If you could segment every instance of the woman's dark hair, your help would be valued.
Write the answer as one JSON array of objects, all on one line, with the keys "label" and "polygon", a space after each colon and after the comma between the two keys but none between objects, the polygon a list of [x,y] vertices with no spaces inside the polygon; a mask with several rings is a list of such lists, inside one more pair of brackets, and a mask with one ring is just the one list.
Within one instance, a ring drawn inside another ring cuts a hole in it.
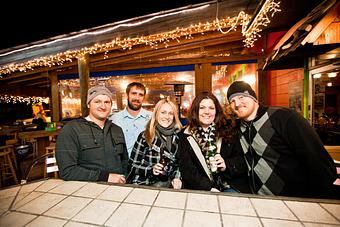
[{"label": "woman's dark hair", "polygon": [[224,138],[226,139],[226,141],[230,142],[230,143],[234,141],[237,137],[238,132],[239,128],[239,121],[237,120],[237,116],[231,108],[231,107],[229,104],[226,108],[225,113],[224,111],[226,118],[226,123],[225,132],[226,134]]},{"label": "woman's dark hair", "polygon": [[233,119],[225,114],[223,109],[218,100],[214,94],[210,92],[200,92],[195,98],[192,103],[191,108],[188,114],[188,127],[191,129],[195,129],[200,126],[199,117],[199,107],[202,100],[207,99],[211,99],[215,105],[216,113],[214,121],[216,125],[217,137],[221,137],[230,143],[233,139],[237,132]]}]

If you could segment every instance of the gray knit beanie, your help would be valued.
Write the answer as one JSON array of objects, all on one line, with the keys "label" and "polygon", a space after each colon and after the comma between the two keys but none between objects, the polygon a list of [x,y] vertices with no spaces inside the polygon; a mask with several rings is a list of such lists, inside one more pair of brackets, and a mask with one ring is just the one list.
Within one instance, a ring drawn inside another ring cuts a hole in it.
[{"label": "gray knit beanie", "polygon": [[103,86],[97,86],[93,87],[88,90],[87,97],[87,105],[89,104],[92,99],[99,95],[107,95],[111,100],[112,102],[112,94],[109,89]]}]

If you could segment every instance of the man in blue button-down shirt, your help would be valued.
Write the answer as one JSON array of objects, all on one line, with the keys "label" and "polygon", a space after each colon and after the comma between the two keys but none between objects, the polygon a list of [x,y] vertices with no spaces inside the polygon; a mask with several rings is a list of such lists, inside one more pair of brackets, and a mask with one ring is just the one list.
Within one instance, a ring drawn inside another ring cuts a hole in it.
[{"label": "man in blue button-down shirt", "polygon": [[140,83],[136,82],[132,82],[127,86],[126,91],[128,104],[125,109],[117,113],[113,114],[110,118],[110,120],[122,128],[124,133],[128,153],[130,157],[134,144],[138,136],[141,132],[145,130],[145,126],[151,117],[153,113],[142,108],[142,105],[146,94],[146,90],[144,85]]}]

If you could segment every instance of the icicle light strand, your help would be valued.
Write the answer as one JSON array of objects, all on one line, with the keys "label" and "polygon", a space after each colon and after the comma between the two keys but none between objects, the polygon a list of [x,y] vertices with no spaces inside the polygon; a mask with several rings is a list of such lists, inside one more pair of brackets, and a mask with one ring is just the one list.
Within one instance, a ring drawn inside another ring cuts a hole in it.
[{"label": "icicle light strand", "polygon": [[[194,34],[203,35],[207,32],[215,31],[219,31],[224,34],[236,30],[237,26],[242,26],[242,35],[245,37],[244,42],[246,47],[252,47],[254,43],[259,37],[263,27],[267,27],[270,22],[269,17],[273,17],[276,12],[281,11],[279,6],[280,2],[275,2],[275,0],[267,0],[260,11],[256,16],[252,23],[248,26],[250,19],[249,15],[242,11],[236,16],[232,18],[220,19],[217,18],[212,22],[194,24],[184,28],[177,28],[174,30],[162,33],[132,38],[115,38],[110,42],[102,44],[95,44],[89,47],[85,47],[77,50],[70,50],[52,55],[33,59],[23,63],[17,64],[10,64],[0,67],[0,79],[2,75],[9,74],[19,71],[20,72],[25,72],[29,70],[33,70],[38,67],[52,67],[56,65],[62,65],[66,62],[71,62],[82,57],[86,54],[94,55],[93,54],[104,52],[104,59],[108,58],[108,52],[115,47],[119,47],[127,51],[138,45],[145,45],[155,49],[159,49],[162,43],[166,49],[168,47],[170,41],[175,40],[180,43],[182,39],[195,39]],[[128,26],[130,27],[140,25],[141,21],[136,24],[123,24],[118,26]],[[106,29],[105,33],[112,30],[113,29]],[[150,18],[146,20],[149,21],[154,18]],[[68,37],[72,39],[76,37]],[[228,29],[225,31],[222,29]]]}]

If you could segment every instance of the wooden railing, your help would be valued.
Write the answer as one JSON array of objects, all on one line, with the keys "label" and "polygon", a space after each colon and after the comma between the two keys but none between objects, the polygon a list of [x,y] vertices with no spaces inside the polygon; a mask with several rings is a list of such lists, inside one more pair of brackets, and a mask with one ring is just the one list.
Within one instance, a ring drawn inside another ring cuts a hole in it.
[{"label": "wooden railing", "polygon": [[325,148],[333,159],[339,161],[340,161],[340,146],[325,146]]}]

